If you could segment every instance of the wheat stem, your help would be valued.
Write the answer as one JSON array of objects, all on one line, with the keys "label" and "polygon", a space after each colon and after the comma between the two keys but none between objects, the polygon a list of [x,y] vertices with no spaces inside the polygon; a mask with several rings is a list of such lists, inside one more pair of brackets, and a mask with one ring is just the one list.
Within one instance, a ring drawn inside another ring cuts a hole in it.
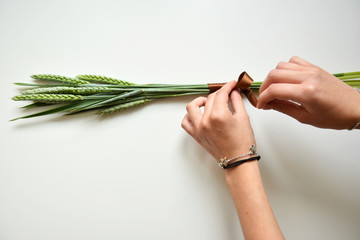
[{"label": "wheat stem", "polygon": [[[44,103],[53,104],[67,103],[44,111],[14,119],[28,118],[63,112],[75,113],[87,110],[100,108],[105,109],[98,112],[98,114],[103,115],[133,107],[143,104],[156,99],[190,95],[202,95],[210,93],[208,84],[136,84],[116,79],[103,76],[91,75],[80,75],[76,78],[72,78],[56,75],[44,74],[32,75],[32,79],[56,81],[61,83],[44,83],[40,84],[16,83],[18,85],[32,88],[24,91],[19,95],[12,98],[16,101],[24,101],[29,100],[35,103],[26,106],[26,108],[39,107],[44,105]],[[339,73],[333,75],[353,87],[360,87],[360,72],[351,72],[349,73]],[[254,92],[258,92],[263,82],[254,82],[249,88]]]}]

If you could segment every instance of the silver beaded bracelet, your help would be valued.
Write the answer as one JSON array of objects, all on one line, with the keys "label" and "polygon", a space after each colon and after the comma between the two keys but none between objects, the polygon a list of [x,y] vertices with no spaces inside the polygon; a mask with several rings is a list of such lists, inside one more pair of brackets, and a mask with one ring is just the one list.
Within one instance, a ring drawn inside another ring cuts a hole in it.
[{"label": "silver beaded bracelet", "polygon": [[358,122],[351,128],[348,130],[353,130],[357,128],[360,124],[360,121]]},{"label": "silver beaded bracelet", "polygon": [[[351,128],[348,130],[354,130],[355,129],[360,125],[360,121],[358,122]],[[354,88],[359,91],[360,94],[360,88]]]},{"label": "silver beaded bracelet", "polygon": [[224,169],[228,164],[230,162],[234,160],[248,156],[255,155],[257,154],[256,147],[256,146],[254,143],[250,148],[249,152],[245,154],[237,156],[233,158],[229,159],[226,158],[226,155],[225,157],[220,159],[220,161],[219,166]]}]

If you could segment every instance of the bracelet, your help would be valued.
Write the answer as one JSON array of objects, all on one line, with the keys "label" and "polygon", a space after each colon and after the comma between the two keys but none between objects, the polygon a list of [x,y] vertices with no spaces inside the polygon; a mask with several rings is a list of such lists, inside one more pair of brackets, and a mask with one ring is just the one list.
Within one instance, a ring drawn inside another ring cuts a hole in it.
[{"label": "bracelet", "polygon": [[261,157],[259,154],[258,156],[247,158],[249,159],[240,160],[232,163],[228,165],[223,167],[223,169],[226,169],[240,165],[246,162],[254,160],[258,160],[259,161]]},{"label": "bracelet", "polygon": [[[353,130],[357,128],[360,124],[360,121],[356,123],[352,128],[348,129],[349,130]],[[360,88],[354,88],[359,91],[360,94]]]},{"label": "bracelet", "polygon": [[256,146],[254,143],[250,148],[249,152],[245,154],[241,155],[235,157],[230,159],[226,159],[226,157],[220,159],[220,161],[219,166],[224,169],[228,164],[230,162],[234,160],[248,156],[254,155],[257,154],[256,150]]},{"label": "bracelet", "polygon": [[358,122],[351,128],[348,130],[353,130],[357,128],[360,124],[360,121]]}]

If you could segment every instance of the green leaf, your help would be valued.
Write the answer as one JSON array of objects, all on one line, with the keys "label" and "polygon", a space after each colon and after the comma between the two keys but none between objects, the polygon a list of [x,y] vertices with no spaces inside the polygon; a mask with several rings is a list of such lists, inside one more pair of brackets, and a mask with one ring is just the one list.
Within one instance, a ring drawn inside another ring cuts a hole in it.
[{"label": "green leaf", "polygon": [[50,103],[38,102],[34,102],[34,103],[23,106],[22,108],[27,108],[25,109],[34,108],[46,106],[50,106],[55,104],[57,103]]},{"label": "green leaf", "polygon": [[92,104],[96,101],[99,101],[97,100],[84,100],[84,101],[73,103],[65,105],[47,110],[33,114],[28,115],[9,120],[12,121],[16,121],[14,120],[29,118],[41,116],[48,115],[56,113],[64,112],[73,110],[74,109],[80,108],[87,105]]},{"label": "green leaf", "polygon": [[94,108],[100,105],[104,105],[102,104],[113,102],[120,99],[126,99],[126,98],[135,96],[140,94],[144,91],[140,90],[133,90],[135,91],[128,92],[112,97],[105,100],[99,101],[99,102],[92,105],[91,104],[91,108]]}]

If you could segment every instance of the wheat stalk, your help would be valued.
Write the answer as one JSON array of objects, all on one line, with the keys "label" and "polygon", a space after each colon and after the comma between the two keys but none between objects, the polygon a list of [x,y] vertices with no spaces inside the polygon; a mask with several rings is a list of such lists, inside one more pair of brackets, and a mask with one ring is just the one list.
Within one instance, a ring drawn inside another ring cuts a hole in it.
[{"label": "wheat stalk", "polygon": [[[210,84],[138,84],[103,76],[93,75],[80,75],[74,78],[57,75],[44,74],[32,75],[32,78],[41,81],[52,81],[59,82],[58,84],[52,83],[42,83],[38,84],[22,83],[15,83],[20,86],[31,87],[28,90],[24,90],[21,95],[12,98],[16,101],[33,101],[33,103],[23,108],[31,108],[44,106],[55,105],[53,108],[36,113],[17,118],[12,120],[28,118],[63,112],[75,113],[93,109],[101,109],[96,113],[100,115],[105,115],[120,111],[144,104],[156,99],[192,95],[202,95],[210,93]],[[334,75],[344,82],[353,87],[360,88],[360,72],[350,72],[348,73],[338,73]],[[253,82],[250,88],[253,92],[258,92],[262,82]],[[57,106],[58,103],[63,105]]]}]

